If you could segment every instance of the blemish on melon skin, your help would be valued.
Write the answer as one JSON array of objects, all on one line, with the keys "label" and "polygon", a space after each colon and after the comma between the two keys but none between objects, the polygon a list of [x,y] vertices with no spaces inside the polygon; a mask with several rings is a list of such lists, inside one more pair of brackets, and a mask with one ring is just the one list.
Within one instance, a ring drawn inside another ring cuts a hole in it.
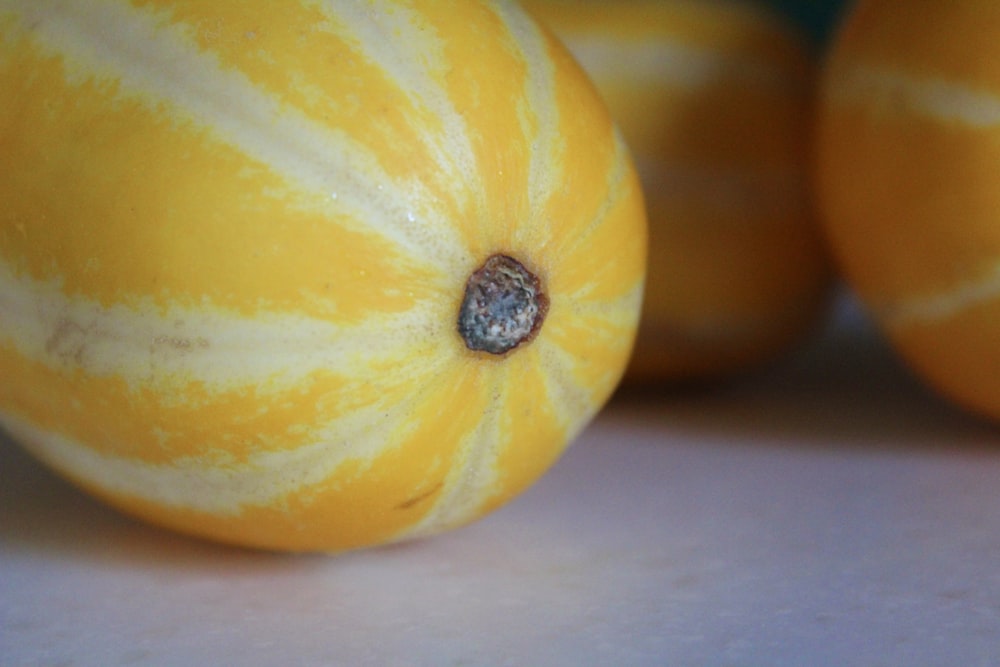
[{"label": "blemish on melon skin", "polygon": [[520,345],[530,342],[538,334],[548,310],[549,300],[542,288],[540,279],[517,260],[505,254],[493,254],[468,279],[458,318],[458,331],[468,349],[502,356]]},{"label": "blemish on melon skin", "polygon": [[92,334],[93,325],[84,325],[65,317],[59,320],[53,332],[45,342],[45,351],[61,361],[72,363],[78,366],[82,366],[87,348],[87,339]]},{"label": "blemish on melon skin", "polygon": [[[98,310],[84,313],[76,309],[67,309],[64,313],[54,316],[42,343],[45,356],[58,367],[65,369],[80,369],[97,374],[105,374],[114,372],[121,367],[123,358],[138,354],[143,359],[165,361],[176,360],[182,357],[207,350],[211,347],[210,339],[199,335],[186,335],[174,332],[164,333],[131,331],[106,312]],[[178,327],[182,324],[178,322],[174,325]]]},{"label": "blemish on melon skin", "polygon": [[196,349],[207,349],[210,345],[208,340],[202,337],[190,338],[188,337],[161,335],[154,338],[153,342],[156,347],[165,346],[180,352],[187,352]]},{"label": "blemish on melon skin", "polygon": [[418,494],[396,505],[396,509],[403,510],[409,509],[417,505],[423,501],[427,500],[441,491],[444,485],[443,483],[439,483],[427,491]]}]

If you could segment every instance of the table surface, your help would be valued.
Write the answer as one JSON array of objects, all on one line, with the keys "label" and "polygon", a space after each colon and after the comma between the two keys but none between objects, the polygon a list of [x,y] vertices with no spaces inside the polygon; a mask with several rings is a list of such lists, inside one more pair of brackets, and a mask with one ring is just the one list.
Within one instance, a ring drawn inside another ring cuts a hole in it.
[{"label": "table surface", "polygon": [[1000,657],[1000,436],[996,428],[960,413],[926,391],[899,365],[857,314],[847,312],[819,340],[767,371],[711,389],[619,395],[542,481],[510,505],[467,528],[423,541],[334,557],[272,555],[229,549],[180,537],[123,518],[53,477],[9,442],[0,440],[0,666],[230,665],[323,665],[546,666],[627,665],[769,666],[996,665]]}]

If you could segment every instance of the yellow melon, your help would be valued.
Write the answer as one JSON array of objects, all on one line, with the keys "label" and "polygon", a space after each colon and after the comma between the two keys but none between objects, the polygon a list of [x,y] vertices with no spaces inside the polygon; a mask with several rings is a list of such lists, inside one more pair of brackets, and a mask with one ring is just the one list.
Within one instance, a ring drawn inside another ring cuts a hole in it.
[{"label": "yellow melon", "polygon": [[618,2],[558,0],[529,0],[524,5],[564,41],[603,94],[631,149],[644,183],[650,226],[650,256],[646,298],[635,355],[627,376],[641,382],[704,379],[747,369],[780,355],[810,332],[825,309],[831,272],[813,214],[808,178],[811,105],[815,67],[806,43],[796,28],[760,6],[744,2],[712,2],[701,0],[625,0]]},{"label": "yellow melon", "polygon": [[49,466],[126,512],[199,536],[267,549],[337,551],[435,533],[473,520],[514,497],[541,476],[614,391],[630,354],[642,297],[646,242],[640,183],[607,111],[570,55],[512,2],[365,1],[19,0],[0,4],[0,154],[5,157],[0,189],[0,424]]},{"label": "yellow melon", "polygon": [[525,6],[563,40],[594,81],[624,133],[643,178],[650,224],[649,276],[637,347],[626,377],[637,382],[706,379],[751,368],[778,356],[809,333],[825,309],[831,273],[814,220],[808,182],[810,113],[815,67],[799,32],[769,11],[752,3],[687,0],[630,0],[612,3],[559,0],[529,0]]},{"label": "yellow melon", "polygon": [[926,381],[961,404],[997,418],[1000,413],[1000,219],[1000,4],[983,0],[899,2],[863,0],[857,4],[834,41],[823,78],[818,122],[817,171],[819,201],[830,243],[846,275],[892,343]]}]

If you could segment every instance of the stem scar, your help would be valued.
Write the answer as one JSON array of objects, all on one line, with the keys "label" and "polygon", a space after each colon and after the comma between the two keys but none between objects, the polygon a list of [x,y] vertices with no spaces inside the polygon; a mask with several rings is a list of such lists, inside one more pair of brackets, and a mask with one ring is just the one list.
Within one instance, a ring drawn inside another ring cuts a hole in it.
[{"label": "stem scar", "polygon": [[458,332],[470,350],[502,355],[522,344],[530,342],[537,334],[548,311],[549,301],[538,277],[517,260],[505,254],[493,254],[468,277],[458,319]]}]

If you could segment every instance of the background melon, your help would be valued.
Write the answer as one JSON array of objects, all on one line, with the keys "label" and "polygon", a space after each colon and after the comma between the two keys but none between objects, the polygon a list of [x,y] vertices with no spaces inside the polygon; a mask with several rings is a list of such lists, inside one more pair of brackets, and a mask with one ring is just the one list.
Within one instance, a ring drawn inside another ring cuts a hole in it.
[{"label": "background melon", "polygon": [[832,271],[814,218],[809,179],[812,98],[815,81],[814,51],[801,29],[765,6],[750,3],[689,0],[598,2],[555,0],[531,0],[525,5],[557,34],[576,55],[608,103],[640,167],[650,219],[650,262],[642,324],[628,376],[633,382],[669,382],[707,379],[746,370],[781,355],[812,332],[826,311]]},{"label": "background melon", "polygon": [[1000,67],[1000,4],[984,0],[894,2],[883,0],[863,0],[856,5],[834,42],[823,80],[818,122],[817,179],[822,213],[829,240],[844,273],[901,355],[929,384],[957,402],[986,415],[1000,417]]}]

